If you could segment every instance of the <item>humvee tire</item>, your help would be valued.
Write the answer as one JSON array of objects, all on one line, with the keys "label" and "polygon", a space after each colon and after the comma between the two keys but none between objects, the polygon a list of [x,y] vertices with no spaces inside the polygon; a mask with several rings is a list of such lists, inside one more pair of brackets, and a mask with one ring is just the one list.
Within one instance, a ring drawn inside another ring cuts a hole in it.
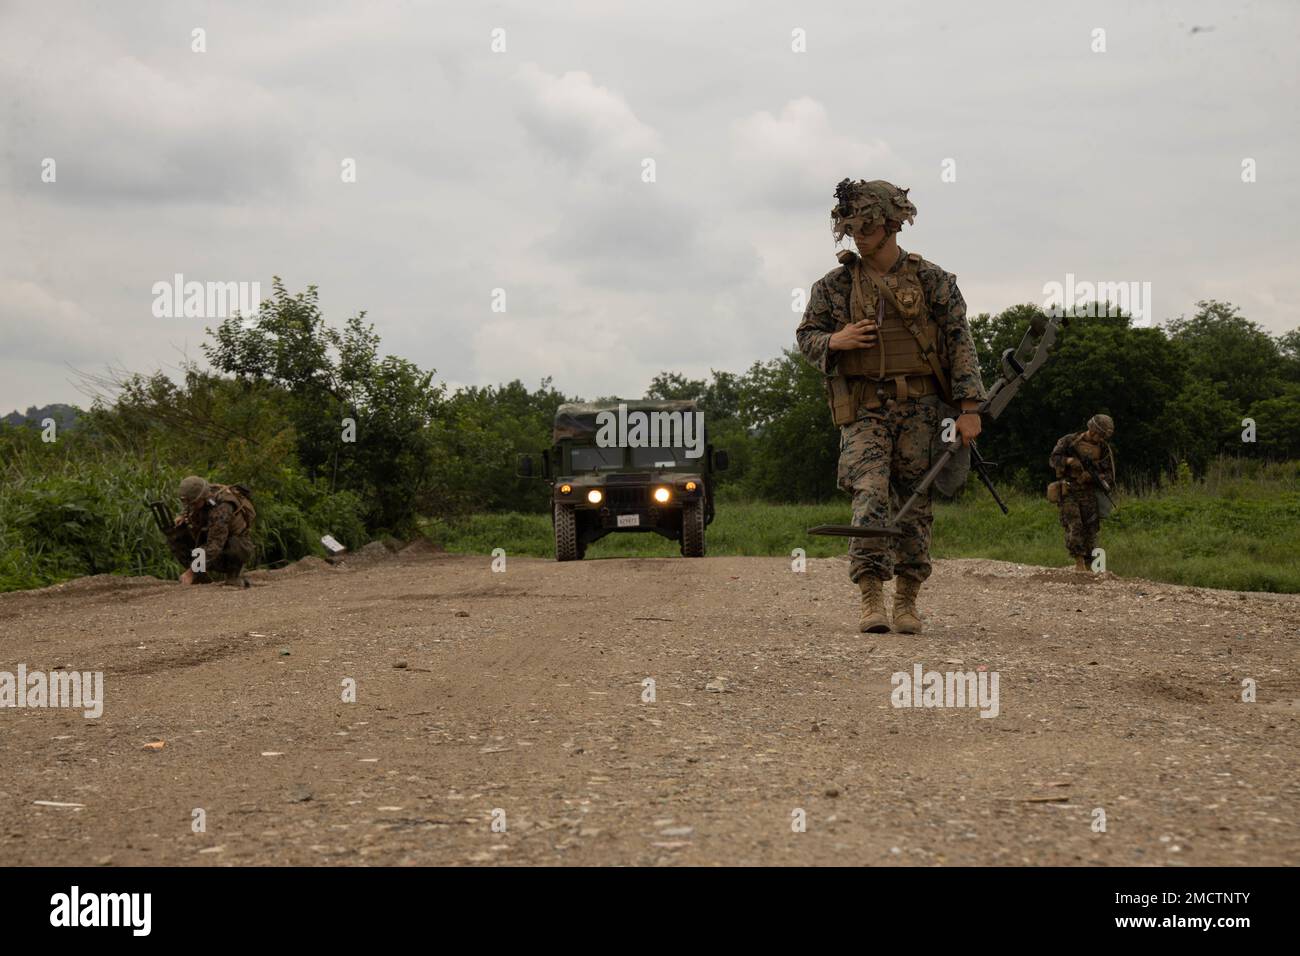
[{"label": "humvee tire", "polygon": [[584,549],[580,549],[578,541],[576,512],[571,505],[555,504],[554,509],[554,528],[556,561],[580,560]]},{"label": "humvee tire", "polygon": [[682,523],[681,554],[687,557],[703,557],[705,553],[705,535],[706,519],[703,500],[684,502],[682,509]]}]

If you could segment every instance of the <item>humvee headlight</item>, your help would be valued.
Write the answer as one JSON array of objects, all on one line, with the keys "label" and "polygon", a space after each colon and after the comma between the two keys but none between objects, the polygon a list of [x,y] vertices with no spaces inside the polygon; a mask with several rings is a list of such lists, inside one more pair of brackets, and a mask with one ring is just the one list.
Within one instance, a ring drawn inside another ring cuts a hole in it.
[{"label": "humvee headlight", "polygon": [[567,495],[572,492],[572,486],[568,484],[562,484],[559,490],[561,494]]},{"label": "humvee headlight", "polygon": [[686,482],[684,487],[687,492],[694,492],[697,488],[697,484],[694,480]]},{"label": "humvee headlight", "polygon": [[654,500],[662,504],[667,502],[670,497],[669,489],[665,487],[659,487],[654,490],[653,494]]},{"label": "humvee headlight", "polygon": [[603,495],[601,491],[597,489],[591,489],[587,495],[587,500],[592,504],[598,504],[603,500]]}]

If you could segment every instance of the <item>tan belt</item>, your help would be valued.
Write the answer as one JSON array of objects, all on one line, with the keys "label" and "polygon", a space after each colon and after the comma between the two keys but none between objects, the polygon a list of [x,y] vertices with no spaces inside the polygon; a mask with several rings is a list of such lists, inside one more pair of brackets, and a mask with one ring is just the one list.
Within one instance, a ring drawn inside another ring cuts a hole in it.
[{"label": "tan belt", "polygon": [[909,375],[885,380],[854,377],[854,387],[862,397],[858,405],[872,411],[897,400],[901,393],[905,399],[915,399],[939,393],[938,384],[933,375]]}]

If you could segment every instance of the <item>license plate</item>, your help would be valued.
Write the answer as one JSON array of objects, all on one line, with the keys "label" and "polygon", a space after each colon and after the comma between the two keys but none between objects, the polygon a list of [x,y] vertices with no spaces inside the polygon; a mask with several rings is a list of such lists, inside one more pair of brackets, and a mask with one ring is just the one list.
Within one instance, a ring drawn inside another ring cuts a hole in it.
[{"label": "license plate", "polygon": [[640,522],[640,516],[636,514],[631,514],[627,515],[621,515],[617,516],[617,527],[632,527],[639,526]]}]

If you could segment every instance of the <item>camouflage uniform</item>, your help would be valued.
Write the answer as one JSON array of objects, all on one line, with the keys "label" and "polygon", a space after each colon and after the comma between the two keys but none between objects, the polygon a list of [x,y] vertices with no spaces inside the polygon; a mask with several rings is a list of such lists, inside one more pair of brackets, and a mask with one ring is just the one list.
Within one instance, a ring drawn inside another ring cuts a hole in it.
[{"label": "camouflage uniform", "polygon": [[[886,395],[880,383],[868,380],[860,404],[855,394],[853,420],[841,425],[838,485],[853,494],[853,525],[883,524],[900,504],[891,504],[891,481],[905,496],[931,466],[940,421],[938,388],[929,385],[930,394],[896,400],[897,389]],[[966,320],[965,305],[954,276],[929,261],[900,249],[898,258],[884,279],[902,284],[904,273],[917,279],[924,298],[920,311],[935,323],[937,356],[948,377],[954,404],[966,399],[982,400],[985,395],[974,343]],[[829,378],[841,374],[836,365],[849,353],[829,349],[831,334],[867,311],[893,309],[892,305],[881,306],[879,291],[859,279],[858,286],[871,301],[853,305],[855,256],[816,282],[795,339],[803,356]],[[928,495],[903,524],[904,536],[896,539],[852,538],[850,546],[850,576],[855,583],[868,574],[886,581],[895,574],[920,584],[932,573],[929,552],[933,514]],[[904,191],[878,181],[856,186],[887,191],[897,215],[916,214]],[[835,218],[837,239],[846,231],[843,224],[872,226],[871,206],[858,205],[853,211],[869,210],[865,216]],[[884,345],[883,340],[860,352],[874,356]],[[847,182],[836,191],[839,197]]]},{"label": "camouflage uniform", "polygon": [[213,574],[238,580],[244,567],[252,561],[254,549],[251,533],[254,514],[250,500],[227,486],[209,485],[205,494],[190,503],[183,502],[185,509],[177,522],[177,526],[168,537],[173,556],[187,569],[192,565],[194,548],[203,548],[206,574],[195,577],[198,581],[210,580]]},{"label": "camouflage uniform", "polygon": [[1065,531],[1065,542],[1069,554],[1077,559],[1090,560],[1095,549],[1101,521],[1096,482],[1082,465],[1069,466],[1066,462],[1067,458],[1086,459],[1095,463],[1098,471],[1113,489],[1116,476],[1114,453],[1105,438],[1095,444],[1087,438],[1088,432],[1066,434],[1056,444],[1049,458],[1049,462],[1059,478],[1064,480],[1065,488],[1058,505],[1060,522]]}]

